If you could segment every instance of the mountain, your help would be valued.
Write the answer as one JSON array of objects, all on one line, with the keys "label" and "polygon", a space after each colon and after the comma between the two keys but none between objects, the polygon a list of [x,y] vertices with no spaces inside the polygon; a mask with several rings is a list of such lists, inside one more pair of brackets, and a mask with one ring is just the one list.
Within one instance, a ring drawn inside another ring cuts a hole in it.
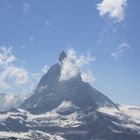
[{"label": "mountain", "polygon": [[35,90],[33,95],[28,98],[22,103],[21,107],[16,109],[14,108],[6,112],[0,112],[0,138],[4,140],[8,139],[39,140],[37,139],[48,140],[140,140],[140,109],[139,107],[123,105],[117,105],[107,97],[87,83],[82,80],[80,70],[73,76],[66,79],[61,79],[61,76],[64,62],[67,58],[67,54],[64,52],[62,52],[59,57],[59,62],[51,67],[48,71],[41,79]]},{"label": "mountain", "polygon": [[117,107],[111,100],[101,93],[95,89],[90,86],[89,84],[82,81],[80,70],[79,73],[74,77],[69,78],[71,79],[65,80],[60,80],[60,78],[63,60],[66,58],[66,53],[62,52],[59,57],[59,61],[60,63],[53,65],[49,70],[41,79],[35,91],[34,92],[35,94],[29,98],[22,104],[22,108],[23,108],[33,113],[38,114],[46,112],[51,110],[55,108],[61,104],[64,100],[69,101],[70,101],[76,105],[83,109],[89,109],[93,110],[101,106],[107,106],[117,108]]}]

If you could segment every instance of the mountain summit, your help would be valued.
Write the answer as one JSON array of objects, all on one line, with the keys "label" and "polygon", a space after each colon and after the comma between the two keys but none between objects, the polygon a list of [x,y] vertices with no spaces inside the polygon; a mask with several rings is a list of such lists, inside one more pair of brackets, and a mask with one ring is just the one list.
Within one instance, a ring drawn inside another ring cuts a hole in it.
[{"label": "mountain summit", "polygon": [[66,52],[62,51],[59,56],[59,61],[62,62],[67,56]]},{"label": "mountain summit", "polygon": [[22,104],[22,108],[23,108],[33,113],[38,114],[49,111],[55,108],[60,105],[63,101],[69,101],[73,103],[79,107],[85,110],[90,109],[94,110],[95,109],[102,106],[105,106],[117,108],[117,107],[111,100],[101,93],[95,89],[88,83],[82,81],[81,75],[80,71],[74,76],[66,80],[60,80],[60,77],[62,69],[63,61],[65,61],[66,58],[67,60],[67,55],[63,50],[59,57],[59,61],[62,63],[58,63],[52,66],[48,71],[41,79],[35,90],[33,95],[29,98]]}]

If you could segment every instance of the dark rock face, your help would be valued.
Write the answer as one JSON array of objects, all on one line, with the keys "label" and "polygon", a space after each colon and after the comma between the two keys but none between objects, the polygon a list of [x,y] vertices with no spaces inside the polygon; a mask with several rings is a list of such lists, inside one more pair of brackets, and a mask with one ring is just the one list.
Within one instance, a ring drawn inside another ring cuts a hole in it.
[{"label": "dark rock face", "polygon": [[62,51],[59,57],[59,61],[62,62],[67,56],[67,54],[63,51]]},{"label": "dark rock face", "polygon": [[24,122],[20,123],[19,119],[7,118],[6,123],[5,123],[7,127],[9,130],[10,131],[16,132],[20,132],[20,131],[24,132],[28,131],[28,128],[24,125],[27,124],[23,121]]}]

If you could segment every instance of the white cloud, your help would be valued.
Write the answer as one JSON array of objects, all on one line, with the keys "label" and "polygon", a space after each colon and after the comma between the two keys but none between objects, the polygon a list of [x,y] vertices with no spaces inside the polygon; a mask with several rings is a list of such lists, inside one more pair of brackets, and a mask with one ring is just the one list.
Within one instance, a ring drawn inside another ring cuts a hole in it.
[{"label": "white cloud", "polygon": [[[49,66],[45,65],[41,68],[40,72],[33,73],[29,72],[25,67],[22,66],[26,63],[23,61],[18,61],[18,60],[15,55],[14,55],[12,51],[12,47],[0,47],[0,88],[1,92],[6,92],[6,93],[10,91],[10,92],[29,93],[34,89],[42,76],[43,75],[48,72],[48,67]],[[18,89],[18,91],[15,90]]]},{"label": "white cloud", "polygon": [[122,55],[129,47],[130,49],[130,45],[126,43],[122,43],[119,47],[117,47],[115,52],[111,53],[111,55],[116,61],[118,59],[120,55]]},{"label": "white cloud", "polygon": [[44,72],[44,74],[48,72],[49,67],[46,65],[45,64],[41,70],[43,74]]},{"label": "white cloud", "polygon": [[8,89],[9,87],[9,85],[7,83],[0,79],[0,87],[1,91],[3,89]]},{"label": "white cloud", "polygon": [[102,2],[98,4],[97,5],[97,9],[99,12],[100,16],[104,16],[106,15],[111,19],[112,19],[116,22],[120,22],[124,20],[125,16],[125,11],[127,4],[127,0],[102,0]]},{"label": "white cloud", "polygon": [[116,49],[121,50],[119,49],[124,50],[131,47],[130,46],[130,45],[124,42],[125,43],[123,43]]},{"label": "white cloud", "polygon": [[23,85],[28,83],[29,75],[28,71],[24,68],[20,66],[17,65],[17,59],[13,53],[12,52],[12,47],[0,47],[0,89],[2,90],[6,90],[13,87],[17,85]]},{"label": "white cloud", "polygon": [[11,49],[12,51],[12,47],[7,48],[3,46],[4,47],[0,47],[0,65],[5,65],[9,63],[11,63],[16,60],[15,56],[13,55]]},{"label": "white cloud", "polygon": [[92,72],[90,71],[85,72],[81,73],[82,80],[85,82],[87,82],[93,84],[95,81],[95,79]]},{"label": "white cloud", "polygon": [[78,75],[80,72],[80,68],[84,66],[85,64],[89,64],[91,61],[95,61],[95,57],[91,57],[89,53],[86,55],[80,55],[78,58],[76,52],[75,53],[74,49],[70,49],[69,51],[68,49],[67,56],[62,62],[61,70],[60,81],[63,80],[67,80]]},{"label": "white cloud", "polygon": [[22,68],[14,66],[10,66],[6,67],[5,71],[4,71],[2,76],[4,80],[5,79],[12,79],[13,78],[15,84],[21,85],[24,84],[28,83],[29,78],[28,71],[24,68]]},{"label": "white cloud", "polygon": [[21,94],[23,95],[19,94],[21,95],[17,95],[10,93],[8,94],[0,94],[0,101],[1,105],[0,106],[0,111],[6,111],[12,108],[13,107],[18,108],[16,107],[20,107],[20,106],[23,102],[28,96],[26,95]]}]

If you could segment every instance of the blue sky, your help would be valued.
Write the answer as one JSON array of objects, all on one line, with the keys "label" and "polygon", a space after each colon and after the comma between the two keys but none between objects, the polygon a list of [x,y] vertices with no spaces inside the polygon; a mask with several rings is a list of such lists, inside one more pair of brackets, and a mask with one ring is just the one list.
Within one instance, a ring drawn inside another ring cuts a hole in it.
[{"label": "blue sky", "polygon": [[[139,17],[140,9],[139,10],[140,1],[124,0],[119,0],[115,4],[114,0],[40,0],[0,0],[0,46],[1,50],[0,57],[2,58],[2,53],[5,53],[5,56],[11,56],[9,60],[4,64],[0,60],[0,73],[6,75],[0,78],[0,88],[1,92],[7,92],[20,94],[23,93],[30,92],[39,79],[40,76],[44,74],[44,66],[50,66],[53,64],[58,62],[58,56],[61,51],[72,48],[76,51],[78,55],[85,53],[90,52],[90,55],[95,57],[96,61],[90,63],[85,69],[91,70],[95,79],[93,86],[102,92],[116,102],[127,104],[140,105],[140,85],[139,87],[140,79],[140,46],[139,48],[140,40],[139,38],[140,34],[140,21]],[[36,76],[37,81],[33,84],[32,82]],[[4,84],[10,85],[6,87],[4,89]],[[16,72],[21,76],[16,76]],[[15,72],[15,73],[11,70],[17,71]],[[9,53],[5,52],[9,51]]]}]

